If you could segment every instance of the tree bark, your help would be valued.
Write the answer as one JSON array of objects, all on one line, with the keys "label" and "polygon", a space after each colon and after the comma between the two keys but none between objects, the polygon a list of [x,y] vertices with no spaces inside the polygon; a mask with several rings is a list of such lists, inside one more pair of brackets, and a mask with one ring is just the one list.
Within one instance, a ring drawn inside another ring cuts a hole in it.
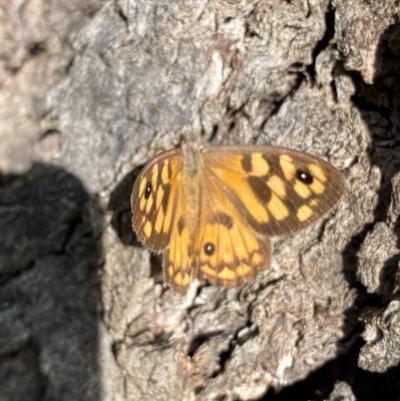
[{"label": "tree bark", "polygon": [[[271,389],[282,393],[272,397],[296,399],[388,399],[399,391],[396,376],[400,359],[398,244],[400,139],[399,134],[399,6],[395,0],[379,4],[360,0],[167,1],[99,0],[46,2],[42,0],[0,1],[0,84],[0,167],[2,174],[0,193],[0,378],[0,400],[262,400]],[[346,180],[346,192],[337,209],[297,235],[273,238],[274,249],[270,268],[237,289],[223,289],[202,283],[192,286],[185,297],[163,287],[161,259],[140,246],[131,230],[130,191],[141,167],[159,152],[176,147],[184,135],[193,137],[201,147],[223,144],[263,144],[288,147],[326,159],[342,171]]]}]

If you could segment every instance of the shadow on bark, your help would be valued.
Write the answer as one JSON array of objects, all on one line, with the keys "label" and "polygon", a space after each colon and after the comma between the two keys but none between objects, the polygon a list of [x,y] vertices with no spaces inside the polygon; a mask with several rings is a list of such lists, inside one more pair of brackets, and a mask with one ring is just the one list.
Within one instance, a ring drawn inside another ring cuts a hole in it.
[{"label": "shadow on bark", "polygon": [[96,270],[101,253],[100,243],[96,239],[92,227],[83,210],[90,198],[78,179],[61,168],[42,164],[35,164],[26,174],[2,177],[0,192],[0,357],[0,399],[5,400],[97,400],[101,399],[100,371],[98,361],[98,313],[100,302],[99,283]]}]

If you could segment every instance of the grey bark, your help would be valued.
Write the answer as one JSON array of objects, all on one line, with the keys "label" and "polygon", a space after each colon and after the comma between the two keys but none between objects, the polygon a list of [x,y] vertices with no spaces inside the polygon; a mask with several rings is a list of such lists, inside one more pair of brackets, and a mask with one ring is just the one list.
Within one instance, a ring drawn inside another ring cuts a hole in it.
[{"label": "grey bark", "polygon": [[[358,363],[362,369],[383,374],[399,364],[399,247],[398,243],[399,193],[399,108],[398,63],[400,31],[395,21],[400,9],[396,1],[372,2],[359,0],[229,1],[136,1],[132,0],[53,2],[38,0],[0,1],[0,170],[2,174],[0,199],[0,400],[261,400],[270,389],[283,391],[355,350],[363,337]],[[176,147],[182,135],[192,135],[203,147],[218,144],[269,144],[301,150],[326,159],[343,171],[347,183],[346,194],[336,210],[296,236],[275,238],[271,268],[238,289],[223,289],[197,283],[185,297],[164,288],[160,260],[137,243],[130,227],[129,195],[140,167],[160,151]],[[332,386],[324,398],[355,400],[361,383],[332,375],[323,379]],[[355,367],[347,369],[362,380],[366,377]],[[399,389],[395,379],[388,388]]]}]

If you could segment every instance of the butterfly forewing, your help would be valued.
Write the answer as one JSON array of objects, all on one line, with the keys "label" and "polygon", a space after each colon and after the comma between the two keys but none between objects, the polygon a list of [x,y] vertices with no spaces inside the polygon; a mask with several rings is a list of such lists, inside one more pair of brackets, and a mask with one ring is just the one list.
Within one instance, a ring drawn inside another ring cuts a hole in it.
[{"label": "butterfly forewing", "polygon": [[337,203],[344,191],[344,180],[342,174],[330,164],[320,159],[307,154],[283,148],[256,146],[232,147],[208,148],[204,150],[204,165],[206,169],[205,176],[214,176],[249,224],[258,232],[265,235],[273,236],[293,233],[309,225],[323,215]]},{"label": "butterfly forewing", "polygon": [[157,155],[150,163],[148,163],[144,168],[136,180],[131,196],[132,218],[133,227],[141,241],[150,249],[156,251],[162,251],[170,242],[172,228],[175,219],[177,202],[179,196],[180,186],[180,177],[183,172],[183,165],[182,154],[180,150],[174,150]]}]

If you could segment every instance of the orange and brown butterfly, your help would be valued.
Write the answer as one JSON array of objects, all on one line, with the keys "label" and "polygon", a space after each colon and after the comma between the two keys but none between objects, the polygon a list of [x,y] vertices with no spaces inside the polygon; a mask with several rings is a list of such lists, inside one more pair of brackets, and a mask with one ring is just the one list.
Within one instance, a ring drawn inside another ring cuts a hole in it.
[{"label": "orange and brown butterfly", "polygon": [[238,286],[269,266],[271,257],[270,237],[293,233],[306,227],[330,210],[339,200],[344,190],[344,179],[341,173],[329,163],[308,154],[284,148],[263,146],[220,146],[201,149],[190,143],[183,143],[181,148],[159,154],[144,167],[134,186],[131,199],[133,228],[142,242],[152,251],[162,252],[165,283],[184,295],[192,278],[207,279],[211,284],[232,287]]}]

